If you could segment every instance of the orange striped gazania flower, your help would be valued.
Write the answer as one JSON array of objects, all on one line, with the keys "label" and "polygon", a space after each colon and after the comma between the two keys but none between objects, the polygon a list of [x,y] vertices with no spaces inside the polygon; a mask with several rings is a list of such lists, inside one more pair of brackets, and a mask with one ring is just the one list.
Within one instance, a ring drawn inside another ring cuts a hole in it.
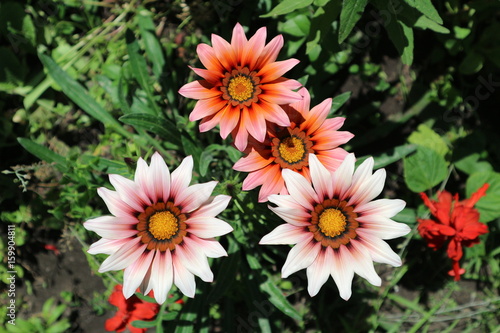
[{"label": "orange striped gazania flower", "polygon": [[201,132],[208,131],[220,123],[220,136],[225,139],[231,132],[237,148],[242,151],[246,148],[249,134],[261,142],[265,139],[266,131],[266,120],[281,126],[290,126],[289,119],[279,104],[288,104],[301,99],[300,94],[291,90],[300,88],[300,82],[281,77],[300,61],[293,59],[282,61],[276,61],[279,51],[283,45],[283,37],[280,35],[274,38],[266,45],[266,27],[261,28],[248,41],[240,24],[236,24],[230,44],[216,34],[212,34],[212,47],[206,44],[198,45],[197,50],[200,60],[206,69],[190,68],[203,79],[183,85],[179,91],[182,96],[199,100],[188,118],[192,121],[201,120],[199,128]]},{"label": "orange striped gazania flower", "polygon": [[309,167],[309,153],[315,154],[323,165],[331,172],[336,170],[347,154],[345,150],[338,147],[351,139],[354,135],[347,131],[337,131],[344,124],[345,118],[339,117],[326,119],[332,104],[332,99],[327,99],[320,104],[310,109],[310,96],[307,89],[303,88],[298,91],[303,95],[303,100],[283,107],[289,116],[291,123],[288,127],[268,126],[268,136],[264,142],[260,143],[254,140],[250,140],[248,155],[237,161],[233,167],[235,170],[250,173],[243,183],[243,190],[250,190],[262,184],[259,194],[259,202],[265,202],[270,194],[288,194],[282,175],[282,170],[289,169],[297,172],[310,180]]}]

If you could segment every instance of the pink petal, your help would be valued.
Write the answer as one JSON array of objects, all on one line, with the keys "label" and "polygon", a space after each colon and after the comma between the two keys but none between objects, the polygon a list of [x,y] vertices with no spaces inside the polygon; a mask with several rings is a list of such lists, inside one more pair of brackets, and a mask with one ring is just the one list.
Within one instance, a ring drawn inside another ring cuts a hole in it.
[{"label": "pink petal", "polygon": [[[244,47],[247,43],[247,39],[244,31],[242,26],[238,23],[237,23],[233,29],[233,32],[231,42],[231,46],[234,48],[237,58],[240,59]],[[243,63],[242,66],[244,65]]]},{"label": "pink petal", "polygon": [[359,187],[363,184],[372,176],[374,161],[372,157],[369,157],[357,168],[352,177],[352,182],[351,186],[347,195],[350,196],[354,195],[358,191]]},{"label": "pink petal", "polygon": [[225,139],[237,125],[240,120],[241,112],[239,107],[232,107],[229,105],[221,112],[223,112],[220,117],[220,134],[223,139]]},{"label": "pink petal", "polygon": [[224,248],[223,248],[219,242],[214,239],[202,239],[197,237],[193,235],[190,235],[190,239],[194,241],[205,254],[208,257],[212,258],[216,258],[228,255]]},{"label": "pink petal", "polygon": [[233,165],[233,169],[237,171],[244,172],[250,172],[258,170],[263,168],[268,165],[276,159],[272,155],[266,159],[253,148],[252,148],[251,152],[246,156],[241,158]]},{"label": "pink petal", "polygon": [[199,245],[187,237],[184,237],[183,241],[180,245],[176,246],[175,252],[175,256],[182,262],[183,266],[187,269],[193,274],[199,276],[203,281],[208,282],[212,282],[214,277],[212,272],[209,267],[207,259],[203,251],[200,251]]},{"label": "pink petal", "polygon": [[278,105],[273,104],[268,102],[264,100],[260,100],[259,104],[255,103],[252,106],[253,111],[257,113],[262,114],[267,121],[271,122],[284,127],[290,126],[290,121],[288,116],[284,110]]},{"label": "pink petal", "polygon": [[312,135],[315,131],[319,129],[326,119],[331,108],[332,103],[332,99],[328,98],[318,105],[311,109],[305,122],[300,127],[307,130],[306,135]]},{"label": "pink petal", "polygon": [[[269,201],[277,205],[282,208],[287,208],[293,210],[304,210],[304,208],[293,198],[289,195],[273,195],[269,197]],[[309,217],[310,217],[310,213],[307,213]]]},{"label": "pink petal", "polygon": [[137,219],[133,217],[123,217],[105,216],[100,217],[88,220],[83,224],[86,229],[95,232],[100,236],[107,239],[114,239],[127,238],[132,236],[138,233],[138,230],[136,229]]},{"label": "pink petal", "polygon": [[263,115],[259,113],[254,110],[249,110],[245,107],[241,113],[241,120],[244,125],[251,136],[252,135],[258,142],[263,142],[266,136],[267,131],[266,124],[266,120]]},{"label": "pink petal", "polygon": [[123,294],[127,299],[134,294],[137,289],[141,284],[150,266],[155,252],[153,251],[149,251],[143,253],[136,261],[125,269],[124,273]]},{"label": "pink petal", "polygon": [[280,193],[285,186],[284,184],[284,180],[281,175],[281,168],[278,164],[270,166],[271,167],[267,168],[269,171],[261,188],[259,192],[259,202],[264,202],[268,200],[269,195],[276,194]]},{"label": "pink petal", "polygon": [[386,217],[381,216],[377,215],[368,215],[364,216],[358,216],[356,221],[361,222],[361,225],[365,232],[378,237],[382,239],[391,239],[403,236],[409,233],[411,230],[409,226],[403,223],[398,223]]},{"label": "pink petal", "polygon": [[[318,151],[314,145],[312,150],[316,150],[317,154],[316,155],[321,163],[331,172],[336,171],[342,163],[348,154],[344,149],[340,148],[336,148],[329,150],[323,150]],[[333,182],[333,175],[332,180]]]},{"label": "pink petal", "polygon": [[227,101],[224,100],[218,97],[213,98],[200,100],[196,103],[195,107],[189,116],[189,121],[196,121],[206,117],[211,116],[216,113],[221,111],[227,105]]},{"label": "pink petal", "polygon": [[330,275],[330,271],[333,264],[333,251],[331,247],[327,247],[319,253],[315,261],[307,268],[308,290],[311,297],[315,296],[323,285],[328,279]]},{"label": "pink petal", "polygon": [[219,60],[218,60],[214,50],[211,46],[210,46],[206,44],[202,43],[197,46],[197,53],[202,64],[209,70],[217,72],[221,72],[223,71],[223,67]]},{"label": "pink petal", "polygon": [[[299,227],[310,226],[310,221],[311,215],[302,208],[296,211],[288,208],[280,207],[274,207],[268,206],[268,208],[276,214],[286,222]],[[269,199],[278,195],[270,195],[268,198]]]},{"label": "pink petal", "polygon": [[188,213],[196,209],[197,209],[209,199],[214,189],[218,182],[216,181],[207,182],[207,183],[191,185],[180,193],[175,197],[174,205],[177,206],[182,207],[182,213]]},{"label": "pink petal", "polygon": [[295,244],[306,241],[308,239],[310,239],[310,233],[304,230],[304,228],[289,224],[282,224],[277,227],[272,231],[263,237],[259,242],[259,244],[264,245]]},{"label": "pink petal", "polygon": [[351,285],[352,287],[352,280],[354,276],[353,265],[353,260],[346,246],[341,246],[334,254],[331,269],[331,274],[339,290],[339,293],[342,299],[348,300],[352,294]]},{"label": "pink petal", "polygon": [[121,199],[119,194],[115,191],[113,191],[103,187],[97,189],[98,194],[104,201],[107,207],[111,214],[118,217],[122,216],[127,217],[132,216],[134,209],[127,204]]},{"label": "pink petal", "polygon": [[336,131],[342,127],[346,119],[347,118],[341,117],[333,117],[335,118],[330,118],[325,120],[322,127],[326,130],[332,131]]},{"label": "pink petal", "polygon": [[220,85],[220,83],[224,77],[220,71],[216,71],[196,68],[190,66],[188,67],[196,73],[196,74],[204,79],[208,82],[210,87],[211,86]]},{"label": "pink petal", "polygon": [[211,39],[214,51],[219,61],[223,66],[229,72],[238,65],[236,57],[234,50],[229,43],[218,35],[213,34]]},{"label": "pink petal", "polygon": [[191,298],[193,298],[195,294],[196,290],[195,280],[194,275],[185,268],[182,261],[176,254],[172,256],[174,279],[174,283],[183,294]]},{"label": "pink petal", "polygon": [[176,199],[188,186],[191,181],[192,176],[193,164],[193,160],[192,156],[186,156],[183,160],[177,169],[173,171],[171,175],[171,179],[170,198]]},{"label": "pink petal", "polygon": [[260,83],[262,84],[270,82],[279,78],[300,62],[299,60],[295,59],[289,59],[287,60],[274,62],[264,65],[256,75],[261,77]]},{"label": "pink petal", "polygon": [[341,145],[346,143],[355,136],[351,133],[346,131],[342,131],[324,130],[323,126],[318,132],[313,135],[311,139],[315,141],[316,143],[314,147],[315,150],[326,150],[335,148]]},{"label": "pink petal", "polygon": [[154,294],[156,301],[160,304],[164,303],[171,288],[173,281],[174,270],[172,260],[171,251],[166,251],[162,252],[158,251],[153,261],[152,266],[152,271],[151,271]]},{"label": "pink petal", "polygon": [[388,264],[392,266],[397,267],[401,266],[402,264],[400,257],[396,254],[386,242],[382,240],[377,237],[365,232],[364,228],[357,229],[357,233],[360,239],[355,239],[350,241],[354,243],[360,242],[369,252],[373,261],[380,263]]},{"label": "pink petal", "polygon": [[326,168],[318,159],[315,154],[309,154],[309,166],[312,183],[320,201],[324,198],[333,198],[333,186],[331,173]]},{"label": "pink petal", "polygon": [[202,216],[198,217],[190,218],[185,222],[188,226],[187,231],[201,238],[210,238],[224,235],[229,233],[233,231],[233,228],[226,222],[217,218],[211,217]]},{"label": "pink petal", "polygon": [[[279,35],[275,37],[266,45],[261,53],[258,57],[258,59],[255,64],[256,69],[261,68],[270,63],[274,62],[277,58],[280,50],[283,46],[284,42],[282,35]],[[251,64],[252,69],[255,68]]]},{"label": "pink petal", "polygon": [[245,128],[243,123],[241,121],[237,130],[236,134],[235,135],[233,131],[234,143],[235,147],[239,150],[243,152],[246,148],[248,144],[248,132]]},{"label": "pink petal", "polygon": [[127,238],[119,239],[111,239],[101,238],[100,240],[92,244],[87,251],[90,254],[111,254],[115,252],[122,246],[130,241],[131,240]]},{"label": "pink petal", "polygon": [[262,92],[259,96],[259,99],[264,100],[269,103],[274,104],[280,104],[282,105],[292,103],[302,99],[302,96],[298,93],[291,90],[287,89],[280,83],[274,84],[267,84],[261,85]]},{"label": "pink petal", "polygon": [[248,65],[249,69],[252,71],[258,59],[258,56],[264,49],[267,32],[265,27],[262,27],[253,35],[243,49],[241,56],[241,66],[245,66]]},{"label": "pink petal", "polygon": [[198,80],[186,84],[180,88],[178,92],[183,96],[187,98],[198,99],[207,99],[223,95],[222,92],[216,87],[213,88],[207,81],[203,80]]},{"label": "pink petal", "polygon": [[333,185],[334,196],[344,200],[349,189],[351,185],[355,164],[355,158],[354,154],[348,154],[342,163],[334,173],[332,177]]},{"label": "pink petal", "polygon": [[355,206],[354,212],[364,216],[365,215],[380,215],[385,217],[390,218],[394,216],[401,211],[402,211],[406,204],[406,202],[402,200],[398,199],[377,199],[379,200],[372,201],[359,205]]},{"label": "pink petal", "polygon": [[101,265],[98,271],[101,273],[108,271],[115,270],[120,270],[125,268],[130,265],[138,259],[142,254],[145,250],[147,245],[140,243],[141,237],[136,237],[131,239],[125,244],[119,248],[116,252],[110,255]]},{"label": "pink petal", "polygon": [[300,100],[289,105],[292,108],[296,110],[301,113],[304,118],[308,116],[310,108],[310,95],[308,91],[305,87],[302,87],[302,88],[298,90],[298,93],[304,97]]},{"label": "pink petal", "polygon": [[321,247],[321,243],[311,241],[313,236],[311,232],[310,237],[306,241],[299,243],[293,247],[290,251],[288,255],[285,263],[282,268],[282,277],[285,278],[291,274],[309,266],[315,261],[320,251]]},{"label": "pink petal", "polygon": [[149,206],[151,203],[151,201],[137,184],[131,180],[119,175],[111,174],[109,177],[110,182],[116,190],[116,191],[120,196],[121,200],[138,212],[144,212],[144,206]]},{"label": "pink petal", "polygon": [[300,204],[305,208],[311,211],[314,209],[313,203],[319,202],[318,196],[314,191],[310,183],[301,175],[289,169],[285,169],[282,171],[282,175],[285,181],[288,191],[293,198]]},{"label": "pink petal", "polygon": [[152,196],[149,190],[148,181],[149,167],[145,161],[140,157],[137,162],[136,170],[134,176],[134,182],[140,187],[147,197],[151,199],[153,197]]},{"label": "pink petal", "polygon": [[[357,205],[362,204],[368,202],[372,200],[379,195],[382,191],[384,186],[386,175],[385,169],[379,169],[370,177],[360,184],[355,192],[351,190],[351,197],[349,201],[348,200],[348,205]],[[353,185],[356,186],[355,182]]]},{"label": "pink petal", "polygon": [[205,204],[198,209],[194,211],[190,214],[191,218],[204,216],[205,217],[213,217],[219,214],[226,208],[228,204],[231,199],[231,197],[227,195],[217,195],[217,196],[209,198]]}]

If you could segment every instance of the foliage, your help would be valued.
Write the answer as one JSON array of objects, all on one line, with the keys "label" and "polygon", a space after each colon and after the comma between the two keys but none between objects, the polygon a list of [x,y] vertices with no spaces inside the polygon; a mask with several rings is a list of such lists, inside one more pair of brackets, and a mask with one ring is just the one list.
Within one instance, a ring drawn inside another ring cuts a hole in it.
[{"label": "foliage", "polygon": [[[200,284],[196,297],[181,305],[174,303],[181,297],[177,290],[155,321],[137,325],[155,325],[157,330],[186,332],[219,330],[226,331],[372,331],[495,331],[498,323],[500,269],[498,265],[500,228],[500,156],[496,116],[500,70],[499,3],[490,1],[343,0],[231,1],[124,1],[102,2],[62,0],[0,2],[0,65],[1,155],[0,195],[2,228],[15,224],[18,262],[15,271],[25,281],[26,259],[39,236],[53,232],[75,236],[86,246],[96,240],[80,223],[107,210],[95,191],[100,186],[110,187],[106,174],[113,173],[131,177],[138,157],[148,158],[158,150],[172,168],[186,155],[194,156],[195,182],[219,180],[216,192],[232,195],[231,204],[222,216],[235,230],[222,242],[229,255],[210,264],[216,277],[214,284]],[[269,37],[282,33],[285,41],[280,58],[297,58],[302,62],[286,75],[297,79],[310,90],[314,105],[331,96],[334,102],[330,116],[346,116],[345,128],[356,135],[344,148],[355,152],[360,162],[372,154],[376,168],[386,167],[388,188],[382,196],[404,198],[408,207],[394,218],[415,227],[416,218],[428,215],[417,193],[425,191],[430,197],[443,188],[467,198],[487,181],[491,188],[476,206],[490,231],[475,248],[466,249],[463,278],[482,284],[477,290],[469,284],[451,282],[439,260],[439,253],[428,250],[416,232],[390,244],[403,258],[404,265],[395,269],[376,266],[385,281],[380,289],[355,278],[352,298],[348,303],[340,299],[334,283],[330,280],[316,298],[307,297],[305,274],[300,273],[281,280],[279,269],[286,257],[279,248],[258,246],[259,239],[281,222],[257,198],[256,193],[240,190],[244,176],[231,168],[242,154],[213,132],[199,133],[197,124],[187,118],[195,103],[178,95],[180,86],[195,79],[188,66],[197,67],[196,45],[210,42],[211,32],[227,38],[236,21],[252,32],[267,25]],[[40,313],[17,319],[18,331],[61,331],[69,330],[66,306],[49,297]],[[102,274],[108,294],[121,273]],[[94,274],[104,258],[87,257]],[[105,295],[99,294],[95,312],[103,313]],[[6,240],[2,233],[0,260],[5,263]],[[2,264],[0,274],[5,281],[7,272]]]}]

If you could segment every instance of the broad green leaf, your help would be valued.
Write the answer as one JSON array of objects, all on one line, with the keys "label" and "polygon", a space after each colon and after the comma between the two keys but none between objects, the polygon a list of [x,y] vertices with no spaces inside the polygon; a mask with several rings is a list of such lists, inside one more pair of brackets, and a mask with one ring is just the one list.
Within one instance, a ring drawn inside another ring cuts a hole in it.
[{"label": "broad green leaf", "polygon": [[268,13],[264,15],[259,16],[261,17],[268,17],[287,14],[310,5],[313,3],[313,0],[286,0],[288,1],[283,1],[281,2],[274,8]]},{"label": "broad green leaf", "polygon": [[431,1],[432,0],[405,0],[406,3],[412,7],[416,9],[430,19],[438,23],[439,24],[443,24],[443,21],[435,7],[433,5]]},{"label": "broad green leaf", "polygon": [[157,79],[159,79],[162,73],[165,64],[165,60],[160,42],[159,41],[155,34],[155,27],[152,18],[152,14],[148,11],[142,8],[137,16],[139,28],[142,39],[144,43],[144,47],[148,56],[152,63],[153,72]]},{"label": "broad green leaf", "polygon": [[181,145],[180,133],[176,127],[168,120],[164,118],[151,115],[152,114],[140,113],[130,113],[119,118],[119,120],[125,123],[145,130],[155,134],[166,140],[178,145]]},{"label": "broad green leaf", "polygon": [[339,95],[334,97],[332,101],[332,106],[329,115],[330,116],[332,115],[344,105],[349,99],[351,95],[351,92],[349,91],[347,92],[345,92]]},{"label": "broad green leaf", "polygon": [[43,54],[39,54],[39,57],[42,63],[48,71],[53,80],[59,84],[63,92],[84,111],[94,118],[100,121],[107,126],[111,127],[125,137],[129,138],[133,135],[124,129],[118,121],[89,95],[84,87],[72,78],[57,65],[51,57]]},{"label": "broad green leaf", "polygon": [[404,159],[404,178],[407,185],[410,190],[417,193],[427,190],[437,185],[447,177],[447,167],[445,159],[435,151],[429,148],[420,145],[417,149],[416,153]]},{"label": "broad green leaf", "polygon": [[310,27],[311,23],[310,20],[306,15],[300,14],[290,19],[285,21],[281,26],[281,30],[285,33],[289,34],[296,37],[303,37],[309,35]]},{"label": "broad green leaf", "polygon": [[477,172],[484,172],[491,171],[494,169],[489,162],[485,161],[480,161],[480,153],[473,153],[466,156],[455,162],[454,164],[456,168],[470,175]]},{"label": "broad green leaf", "polygon": [[429,148],[433,150],[443,157],[449,152],[449,148],[443,138],[425,124],[420,124],[417,129],[417,130],[412,133],[408,138],[408,142]]},{"label": "broad green leaf", "polygon": [[395,46],[401,56],[402,62],[407,65],[411,65],[413,61],[414,38],[413,29],[401,21],[394,19],[386,26],[387,31],[391,40]]},{"label": "broad green leaf", "polygon": [[423,29],[429,29],[439,33],[447,34],[450,33],[450,30],[446,28],[432,20],[425,16],[420,16],[416,21],[413,26],[416,27]]},{"label": "broad green leaf", "polygon": [[343,0],[342,10],[340,16],[340,24],[339,31],[338,42],[341,43],[346,39],[351,32],[355,25],[361,17],[367,4],[368,0]]},{"label": "broad green leaf", "polygon": [[56,163],[56,167],[62,172],[66,171],[68,168],[66,158],[41,145],[30,140],[25,138],[17,138],[18,141],[26,150],[40,159],[48,163]]},{"label": "broad green leaf", "polygon": [[391,219],[395,221],[410,224],[415,223],[417,219],[417,215],[415,209],[409,208],[404,208],[403,210],[393,217]]},{"label": "broad green leaf", "polygon": [[478,201],[475,206],[480,213],[480,222],[488,222],[500,217],[500,173],[489,171],[485,172],[481,172],[473,173],[468,179],[466,183],[466,194],[468,198],[482,186],[488,182],[489,186],[485,196]]},{"label": "broad green leaf", "polygon": [[388,151],[378,156],[374,156],[374,169],[378,169],[384,167],[397,161],[403,158],[417,149],[416,145],[406,144],[408,145],[403,145],[395,147]]},{"label": "broad green leaf", "polygon": [[283,294],[281,290],[271,281],[267,281],[261,285],[261,289],[269,295],[269,301],[278,309],[283,313],[293,319],[298,320],[302,320],[302,316],[300,314],[290,303]]}]

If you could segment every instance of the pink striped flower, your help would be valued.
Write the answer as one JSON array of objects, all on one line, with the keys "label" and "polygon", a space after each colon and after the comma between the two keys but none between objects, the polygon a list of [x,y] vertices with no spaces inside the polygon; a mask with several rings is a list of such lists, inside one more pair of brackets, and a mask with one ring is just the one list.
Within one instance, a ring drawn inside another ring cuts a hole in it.
[{"label": "pink striped flower", "polygon": [[229,224],[215,217],[227,207],[231,197],[224,195],[210,196],[217,183],[213,181],[189,186],[192,176],[193,160],[191,156],[185,158],[177,169],[171,173],[160,154],[154,153],[149,166],[142,158],[138,159],[134,180],[130,180],[119,175],[109,175],[110,181],[116,191],[103,188],[98,188],[98,193],[105,202],[112,216],[103,216],[85,221],[84,227],[97,233],[102,239],[91,245],[88,252],[92,254],[102,253],[111,255],[99,267],[99,272],[124,269],[123,295],[127,298],[131,297],[139,286],[144,295],[153,290],[155,298],[159,304],[164,302],[172,285],[176,285],[180,291],[189,297],[194,297],[196,288],[194,275],[198,276],[205,282],[213,282],[213,274],[208,264],[207,257],[215,258],[227,255],[226,251],[214,238],[228,233],[233,230]]},{"label": "pink striped flower", "polygon": [[311,296],[315,296],[331,274],[336,284],[341,297],[346,300],[350,299],[352,279],[355,273],[366,279],[373,285],[380,286],[382,281],[374,270],[373,261],[398,266],[402,265],[400,258],[383,240],[399,237],[407,234],[411,230],[407,225],[394,222],[391,218],[404,208],[405,201],[397,199],[373,199],[381,193],[385,180],[385,170],[381,169],[372,174],[373,159],[369,158],[360,165],[355,172],[355,158],[353,154],[348,155],[336,171],[332,173],[323,166],[315,155],[309,155],[312,184],[302,175],[287,169],[282,172],[290,195],[271,195],[268,200],[278,206],[269,208],[288,223],[279,226],[261,239],[260,244],[296,244],[290,251],[281,272],[284,278],[297,271],[307,267],[308,291]]},{"label": "pink striped flower", "polygon": [[207,131],[219,124],[221,137],[226,138],[231,132],[237,148],[242,151],[246,148],[249,134],[262,143],[266,135],[266,120],[284,126],[290,125],[287,115],[279,105],[292,103],[301,99],[301,95],[293,91],[301,86],[298,81],[285,78],[281,76],[295,66],[299,61],[295,59],[276,61],[279,52],[283,45],[283,37],[280,35],[274,38],[266,45],[266,27],[260,28],[248,41],[242,27],[238,22],[234,28],[232,38],[230,43],[215,34],[212,35],[212,47],[206,44],[198,44],[197,51],[200,61],[207,69],[190,68],[203,79],[185,84],[179,91],[182,96],[199,100],[188,118],[192,121],[201,120],[199,128],[201,132]]}]

